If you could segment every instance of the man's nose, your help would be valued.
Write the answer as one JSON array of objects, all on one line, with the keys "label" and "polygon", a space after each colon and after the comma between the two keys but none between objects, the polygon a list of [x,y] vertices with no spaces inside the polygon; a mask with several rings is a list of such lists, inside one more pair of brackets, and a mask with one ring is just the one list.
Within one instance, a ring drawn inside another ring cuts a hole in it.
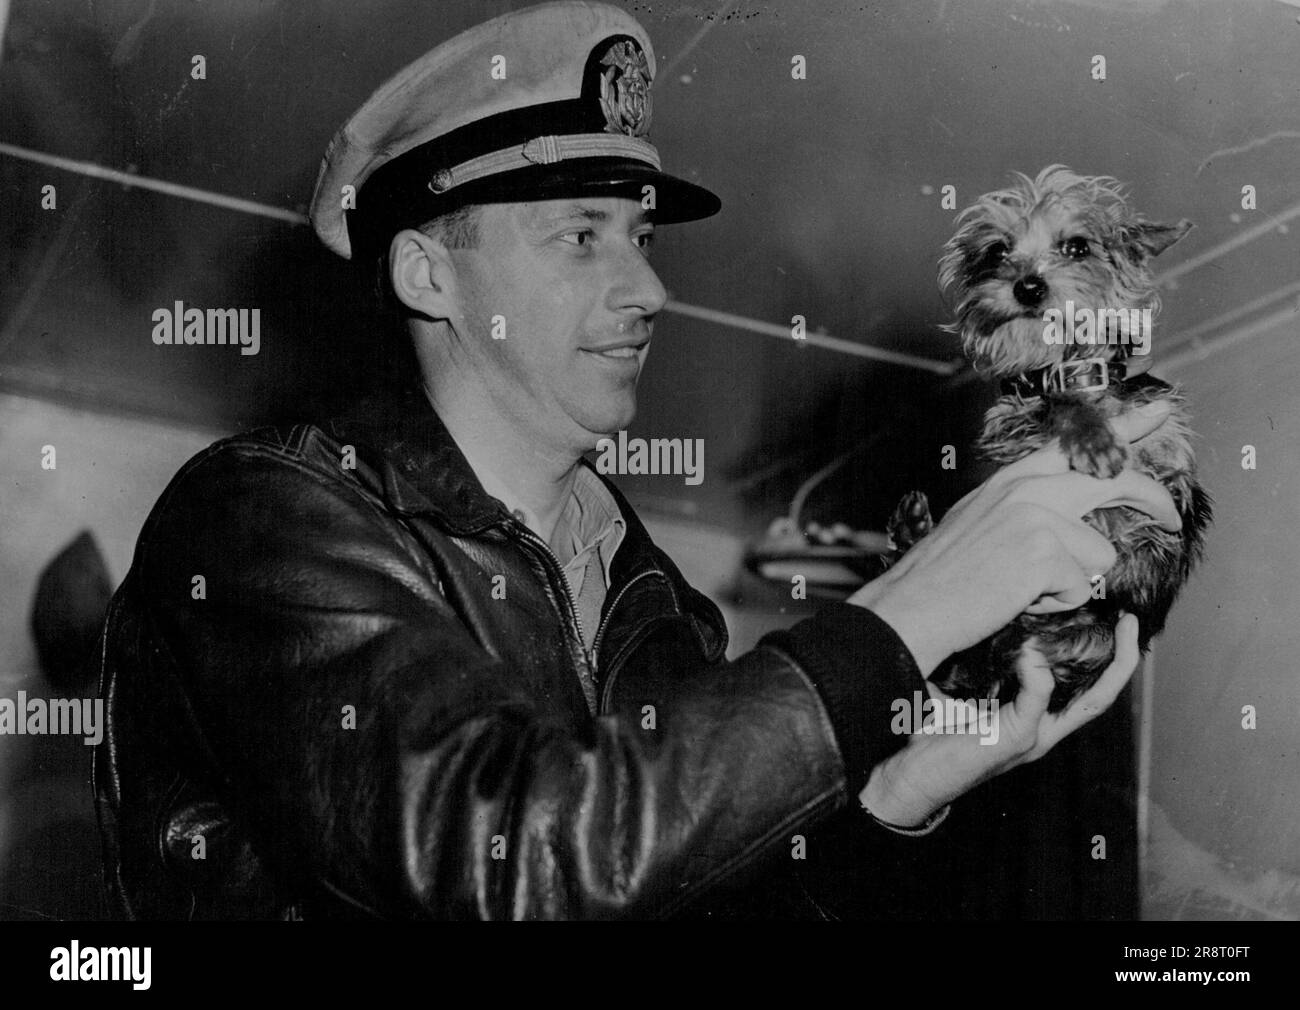
[{"label": "man's nose", "polygon": [[643,252],[630,242],[616,265],[616,277],[610,291],[610,308],[616,311],[634,311],[646,316],[652,316],[658,313],[667,301],[667,292]]}]

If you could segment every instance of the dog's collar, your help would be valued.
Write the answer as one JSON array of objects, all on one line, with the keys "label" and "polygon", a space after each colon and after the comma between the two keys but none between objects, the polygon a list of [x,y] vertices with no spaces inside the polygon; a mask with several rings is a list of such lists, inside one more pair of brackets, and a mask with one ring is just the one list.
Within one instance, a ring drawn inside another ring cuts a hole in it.
[{"label": "dog's collar", "polygon": [[1113,360],[1098,358],[1072,359],[1054,364],[1045,368],[1023,373],[1003,380],[1001,385],[1003,395],[1018,394],[1024,396],[1037,396],[1055,393],[1101,391],[1113,384],[1122,384],[1149,370],[1151,363],[1150,355],[1133,359],[1120,358]]}]

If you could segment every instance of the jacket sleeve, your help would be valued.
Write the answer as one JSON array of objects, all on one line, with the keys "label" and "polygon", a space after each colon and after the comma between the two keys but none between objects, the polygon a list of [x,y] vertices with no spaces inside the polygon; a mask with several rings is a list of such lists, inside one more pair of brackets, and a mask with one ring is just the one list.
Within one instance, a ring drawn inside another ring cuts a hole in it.
[{"label": "jacket sleeve", "polygon": [[681,622],[664,624],[637,651],[645,676],[614,698],[610,713],[578,728],[546,714],[513,684],[510,670],[479,646],[441,594],[429,554],[357,482],[309,465],[288,450],[246,441],[210,449],[177,476],[145,525],[126,586],[150,629],[151,645],[194,747],[189,771],[214,784],[226,806],[255,832],[275,869],[303,887],[322,888],[382,915],[466,918],[582,918],[663,915],[735,870],[789,846],[799,829],[845,806],[863,786],[872,766],[903,743],[889,732],[891,701],[923,688],[911,656],[889,627],[867,611],[841,604],[773,636],[737,660],[709,666],[683,642]]}]

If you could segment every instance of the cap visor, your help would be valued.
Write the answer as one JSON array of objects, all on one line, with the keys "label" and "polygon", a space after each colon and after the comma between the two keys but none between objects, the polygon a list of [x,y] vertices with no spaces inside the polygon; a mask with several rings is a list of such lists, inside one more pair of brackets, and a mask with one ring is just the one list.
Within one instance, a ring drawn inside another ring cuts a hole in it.
[{"label": "cap visor", "polygon": [[658,224],[680,223],[710,217],[720,210],[721,200],[709,190],[631,159],[591,158],[517,169],[465,184],[445,194],[444,198],[458,205],[474,203],[522,202],[583,196],[623,196],[642,202],[652,196],[651,218]]}]

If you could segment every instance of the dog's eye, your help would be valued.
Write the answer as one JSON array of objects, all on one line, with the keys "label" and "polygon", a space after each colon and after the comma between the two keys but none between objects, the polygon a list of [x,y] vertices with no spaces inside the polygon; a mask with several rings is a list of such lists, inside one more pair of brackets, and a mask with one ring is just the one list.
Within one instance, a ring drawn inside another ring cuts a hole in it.
[{"label": "dog's eye", "polygon": [[1008,256],[1010,251],[1007,245],[1003,242],[999,241],[992,244],[985,250],[984,257],[985,262],[995,266],[1002,263]]},{"label": "dog's eye", "polygon": [[1078,260],[1088,257],[1091,253],[1091,248],[1087,239],[1080,236],[1073,236],[1062,241],[1060,245],[1060,252],[1065,257]]}]

